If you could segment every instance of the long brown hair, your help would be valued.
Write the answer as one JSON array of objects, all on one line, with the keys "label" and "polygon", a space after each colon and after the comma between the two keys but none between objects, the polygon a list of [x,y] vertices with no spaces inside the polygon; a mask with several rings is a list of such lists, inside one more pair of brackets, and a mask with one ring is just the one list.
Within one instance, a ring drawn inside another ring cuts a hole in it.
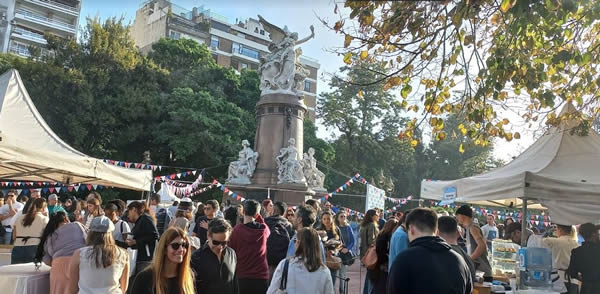
[{"label": "long brown hair", "polygon": [[[101,201],[96,198],[91,198],[91,199],[87,201],[87,205],[91,204],[95,207],[94,211],[90,212],[92,217],[96,217],[102,215],[103,213],[101,207]],[[87,207],[86,208],[87,210]]]},{"label": "long brown hair", "polygon": [[87,252],[87,257],[95,263],[96,269],[101,267],[106,268],[110,266],[115,263],[118,258],[122,258],[123,251],[117,247],[115,242],[113,238],[112,232],[101,232],[89,231],[87,237],[86,241],[86,245],[93,247]]},{"label": "long brown hair", "polygon": [[328,215],[329,215],[331,224],[331,230],[334,236],[334,239],[339,240],[339,236],[338,231],[336,224],[336,222],[334,218],[335,216],[332,211],[327,210],[323,212],[321,216],[321,228],[319,229],[327,231],[327,229],[325,225],[322,220],[323,220],[323,216]]},{"label": "long brown hair", "polygon": [[[190,243],[186,233],[181,229],[177,227],[171,227],[164,232],[160,240],[151,266],[153,274],[153,288],[155,294],[163,294],[167,293],[167,279],[163,274],[163,270],[166,260],[166,256],[169,244],[175,239],[179,237],[185,242]],[[184,294],[191,294],[195,293],[194,286],[194,279],[190,264],[191,249],[188,247],[181,264],[179,263],[177,277],[178,281],[179,293]]]},{"label": "long brown hair", "polygon": [[32,203],[22,221],[23,226],[27,227],[31,225],[35,219],[37,213],[43,211],[46,206],[46,200],[43,198],[37,198],[32,201]]},{"label": "long brown hair", "polygon": [[375,209],[369,209],[366,213],[361,223],[361,227],[365,227],[369,225],[370,224],[375,222],[374,217],[376,216],[377,212]]},{"label": "long brown hair", "polygon": [[390,218],[385,224],[379,234],[379,235],[390,234],[390,235],[397,229],[400,224],[400,223],[397,219],[393,218]]},{"label": "long brown hair", "polygon": [[320,241],[317,231],[314,228],[306,227],[299,230],[297,234],[297,240],[298,244],[294,255],[302,261],[309,272],[313,272],[317,270],[324,265],[321,256],[321,251],[319,243]]}]

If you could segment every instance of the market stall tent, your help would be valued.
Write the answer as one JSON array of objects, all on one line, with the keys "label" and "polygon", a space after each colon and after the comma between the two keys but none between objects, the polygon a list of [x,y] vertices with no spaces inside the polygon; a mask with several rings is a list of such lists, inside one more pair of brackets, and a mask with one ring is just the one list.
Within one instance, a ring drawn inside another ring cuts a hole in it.
[{"label": "market stall tent", "polygon": [[[590,128],[588,135],[581,135],[574,129],[579,125],[574,119],[566,119],[557,127],[552,127],[523,153],[506,165],[483,174],[451,181],[433,181],[423,180],[421,186],[421,198],[440,200],[448,189],[456,189],[456,202],[503,203],[509,203],[511,199],[519,198],[538,203],[548,208],[553,222],[567,225],[600,220],[600,158],[600,135]],[[572,117],[578,111],[569,102],[560,113]]]},{"label": "market stall tent", "polygon": [[123,188],[142,191],[149,190],[152,182],[152,173],[148,170],[129,169],[108,164],[101,160],[86,155],[74,149],[59,138],[46,123],[35,107],[25,88],[18,72],[12,69],[0,76],[0,179],[36,182],[58,182],[66,184],[93,184]]}]

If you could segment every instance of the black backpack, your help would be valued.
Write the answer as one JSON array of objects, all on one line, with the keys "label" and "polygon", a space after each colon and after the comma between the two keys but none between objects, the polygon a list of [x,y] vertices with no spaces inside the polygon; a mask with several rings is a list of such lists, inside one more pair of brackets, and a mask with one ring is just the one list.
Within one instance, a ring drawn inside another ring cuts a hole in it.
[{"label": "black backpack", "polygon": [[162,235],[164,231],[168,228],[171,218],[168,213],[167,209],[163,208],[160,208],[156,214],[157,225],[156,226],[160,237]]},{"label": "black backpack", "polygon": [[276,266],[278,265],[280,261],[286,258],[289,244],[291,238],[285,226],[280,222],[278,222],[271,226],[270,227],[270,234],[267,240],[267,261],[269,265]]}]

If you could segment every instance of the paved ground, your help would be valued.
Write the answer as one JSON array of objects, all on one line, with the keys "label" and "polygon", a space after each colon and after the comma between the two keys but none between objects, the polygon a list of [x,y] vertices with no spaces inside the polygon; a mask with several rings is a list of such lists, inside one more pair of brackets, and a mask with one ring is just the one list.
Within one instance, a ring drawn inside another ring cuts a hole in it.
[{"label": "paved ground", "polygon": [[[356,261],[348,270],[347,273],[347,277],[350,278],[349,285],[349,289],[348,294],[361,294],[362,292],[364,280],[366,273],[366,269],[359,266],[360,262]],[[338,288],[337,286],[336,284],[336,288]]]}]

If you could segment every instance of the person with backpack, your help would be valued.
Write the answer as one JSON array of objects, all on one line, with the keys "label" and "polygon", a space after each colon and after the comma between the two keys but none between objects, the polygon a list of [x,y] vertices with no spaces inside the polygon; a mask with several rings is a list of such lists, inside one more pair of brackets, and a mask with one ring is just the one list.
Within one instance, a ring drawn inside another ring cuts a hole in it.
[{"label": "person with backpack", "polygon": [[154,211],[154,215],[156,219],[156,226],[160,237],[166,230],[167,230],[171,221],[172,217],[169,213],[168,209],[163,207],[159,207],[158,205],[160,202],[160,195],[154,192],[151,197],[151,202],[150,209]]},{"label": "person with backpack", "polygon": [[113,237],[117,246],[127,249],[130,246],[126,243],[127,235],[131,233],[131,230],[128,223],[121,220],[118,216],[119,208],[113,203],[108,203],[105,207],[104,211],[106,217],[110,219],[114,223],[115,229],[113,232]]},{"label": "person with backpack", "polygon": [[269,275],[271,278],[277,266],[286,256],[290,239],[294,232],[292,225],[283,215],[287,211],[287,206],[285,203],[278,201],[273,206],[272,215],[266,218],[265,221],[271,232],[270,236],[267,240],[267,261],[269,268]]}]

